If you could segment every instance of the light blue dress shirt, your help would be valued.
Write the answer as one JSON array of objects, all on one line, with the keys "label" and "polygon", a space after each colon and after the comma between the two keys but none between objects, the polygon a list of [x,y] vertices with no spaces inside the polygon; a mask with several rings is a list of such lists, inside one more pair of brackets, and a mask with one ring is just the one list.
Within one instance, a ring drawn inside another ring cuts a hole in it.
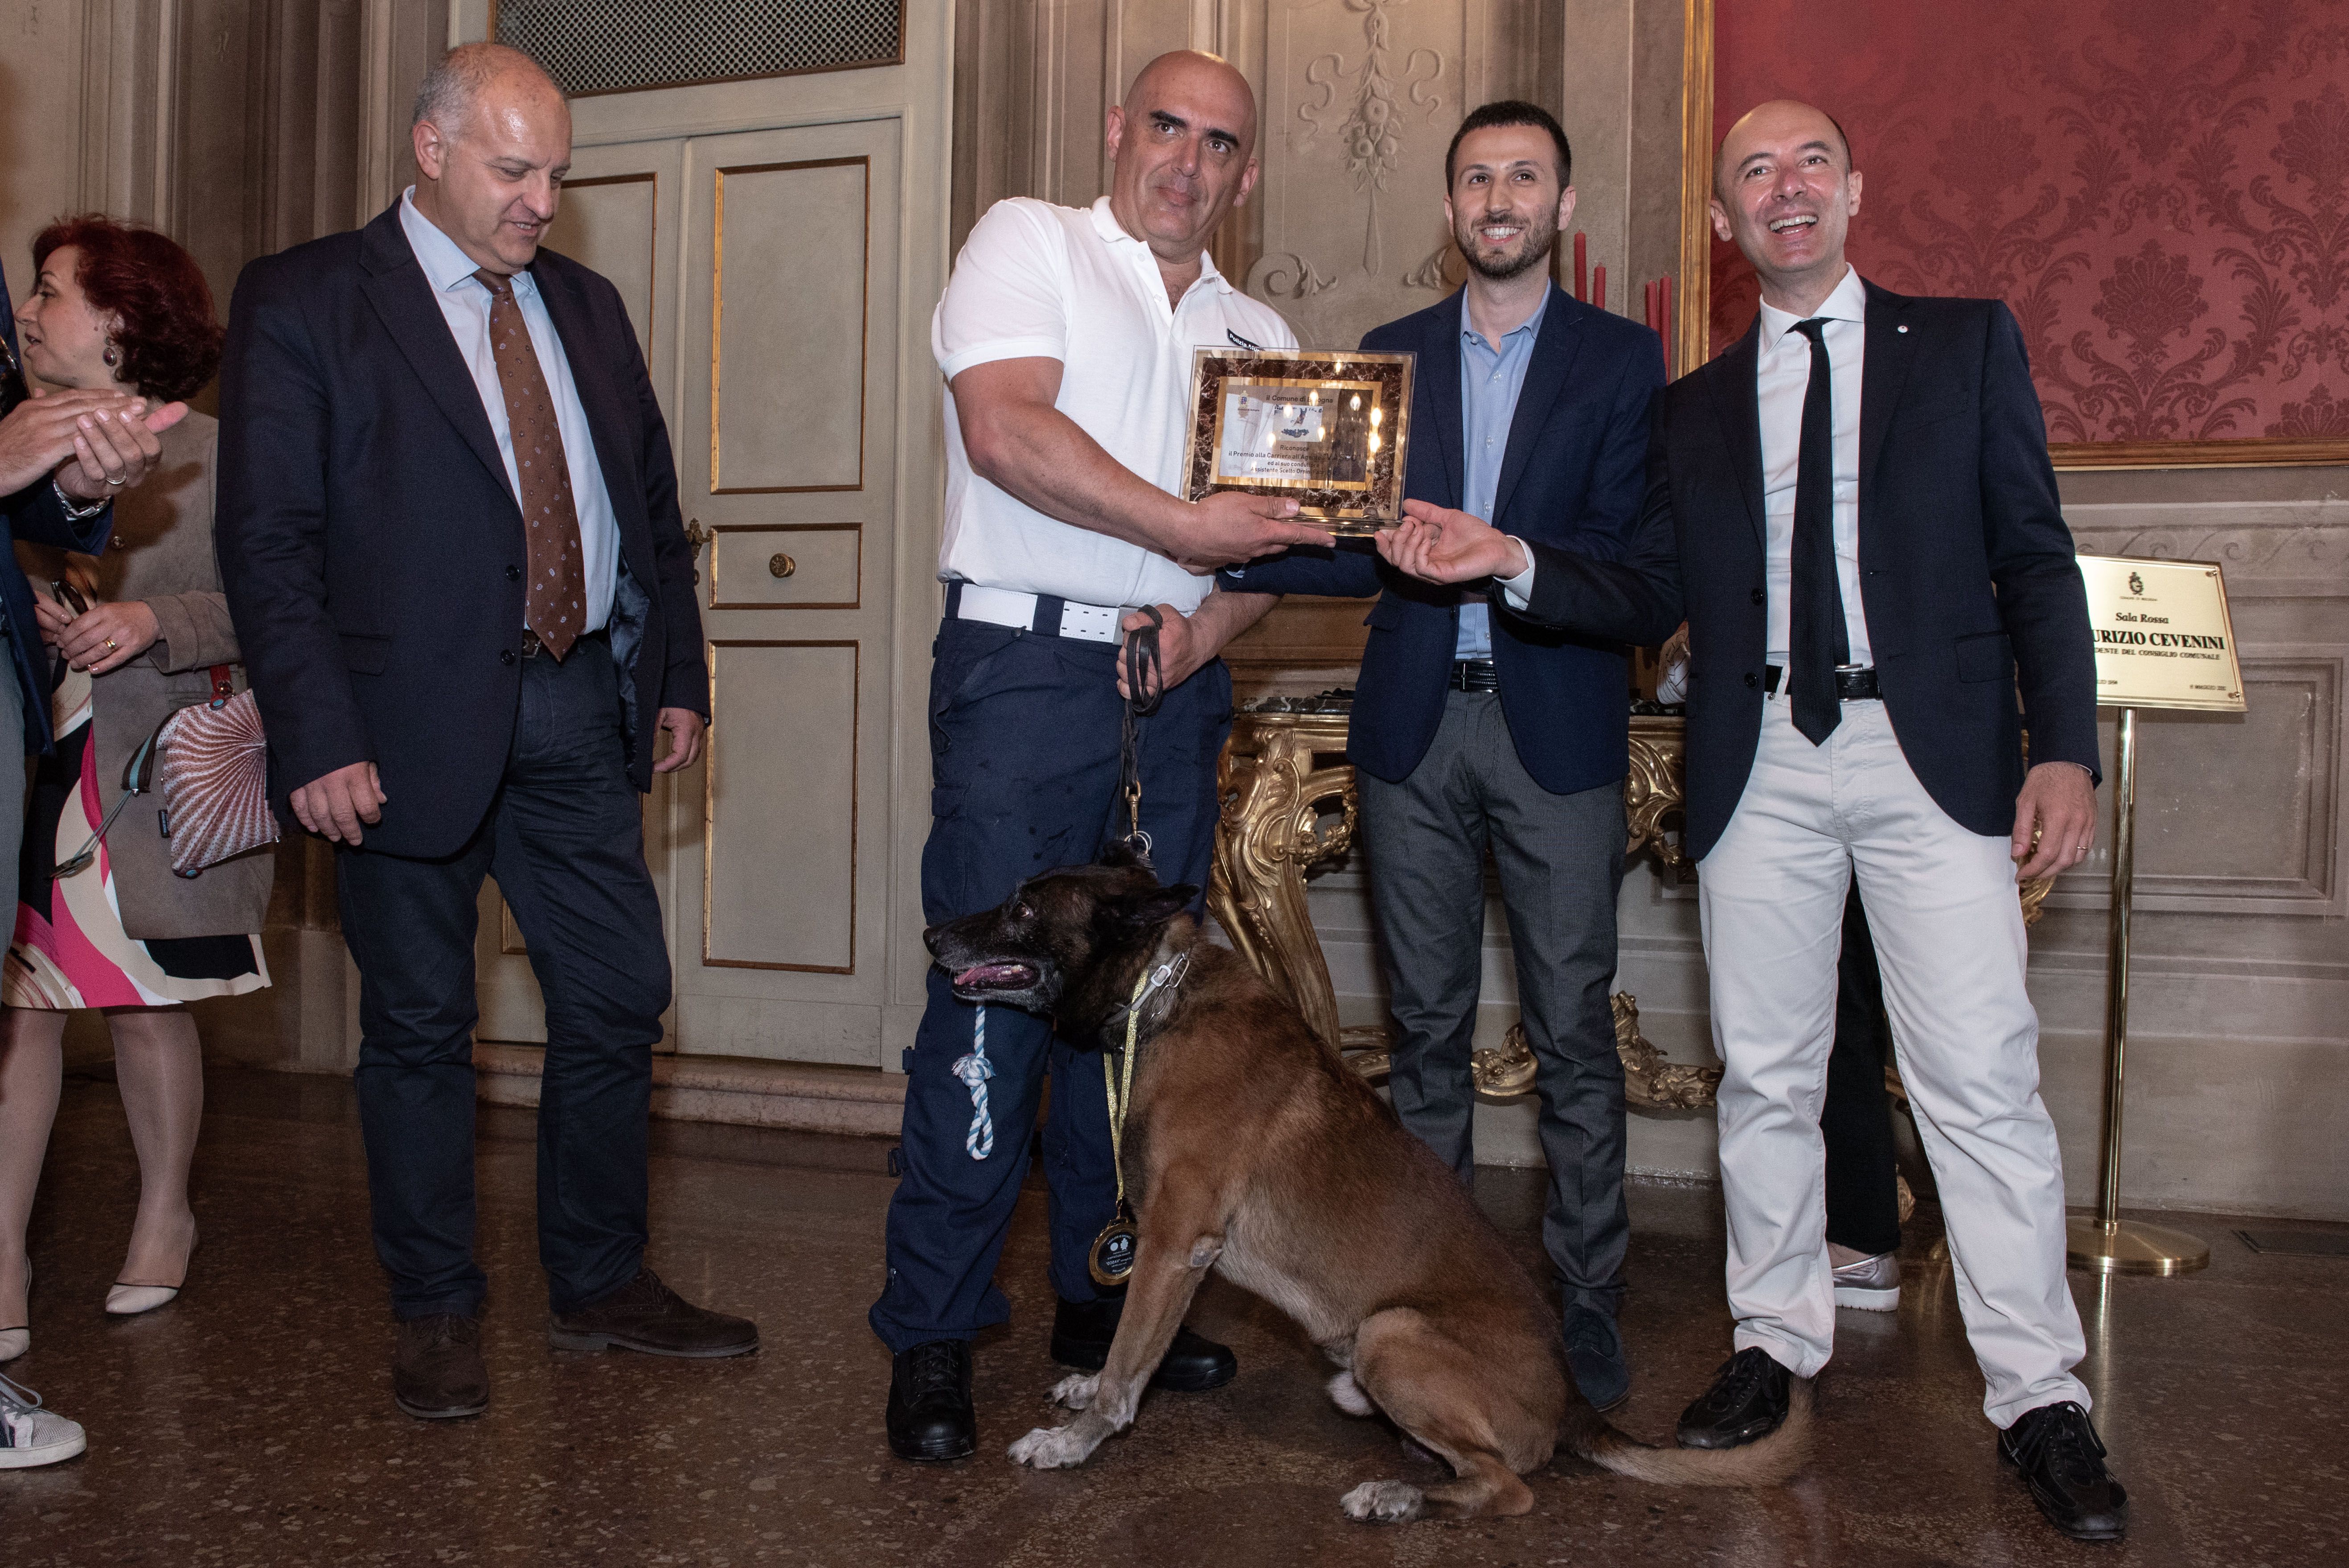
[{"label": "light blue dress shirt", "polygon": [[[607,625],[615,598],[618,544],[617,527],[592,437],[562,343],[533,276],[526,271],[513,274],[510,282],[555,407],[579,525],[585,594],[584,633]],[[399,220],[477,388],[519,505],[519,478],[506,402],[490,335],[491,292],[474,275],[478,264],[415,208],[412,185],[403,195]]]},{"label": "light blue dress shirt", "polygon": [[[1484,521],[1494,521],[1497,489],[1515,411],[1549,297],[1546,289],[1540,304],[1527,320],[1504,335],[1498,346],[1491,345],[1468,322],[1465,299],[1462,303],[1461,394],[1464,459],[1462,510]],[[1480,601],[1460,605],[1455,660],[1490,660],[1492,654],[1489,606]]]}]

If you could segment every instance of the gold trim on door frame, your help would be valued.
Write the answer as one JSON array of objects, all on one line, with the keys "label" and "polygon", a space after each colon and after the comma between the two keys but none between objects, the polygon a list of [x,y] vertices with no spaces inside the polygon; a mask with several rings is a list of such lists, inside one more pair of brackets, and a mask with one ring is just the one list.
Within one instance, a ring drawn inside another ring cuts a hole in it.
[{"label": "gold trim on door frame", "polygon": [[[653,221],[648,227],[647,310],[656,309],[659,299],[658,232],[659,184],[657,171],[647,170],[628,173],[564,180],[562,190],[566,192],[587,189],[636,183],[652,184]],[[652,324],[648,319],[643,329],[648,343],[652,331]]]},{"label": "gold trim on door frame", "polygon": [[[773,494],[861,491],[864,472],[870,359],[872,215],[873,184],[870,155],[858,156],[721,167],[715,169],[712,261],[712,329],[710,364],[709,450],[709,486],[711,494]],[[859,364],[858,480],[851,485],[723,487],[720,481],[721,343],[723,304],[725,180],[727,176],[846,166],[860,166],[864,172],[864,214],[861,266],[864,279]]]},{"label": "gold trim on door frame", "polygon": [[[857,929],[857,890],[860,758],[862,645],[857,639],[801,639],[711,638],[706,645],[709,678],[710,717],[702,761],[704,782],[704,882],[702,896],[701,962],[704,966],[805,973],[847,975],[855,973]],[[719,728],[719,650],[728,647],[745,648],[806,647],[846,647],[853,653],[849,753],[851,768],[849,842],[849,961],[845,967],[715,958],[710,955],[714,870],[715,755]]]},{"label": "gold trim on door frame", "polygon": [[847,532],[854,534],[856,596],[846,602],[722,602],[719,598],[719,554],[713,539],[710,553],[709,609],[719,610],[770,611],[774,610],[850,610],[861,608],[863,523],[857,522],[802,524],[717,524],[709,530],[712,534]]}]

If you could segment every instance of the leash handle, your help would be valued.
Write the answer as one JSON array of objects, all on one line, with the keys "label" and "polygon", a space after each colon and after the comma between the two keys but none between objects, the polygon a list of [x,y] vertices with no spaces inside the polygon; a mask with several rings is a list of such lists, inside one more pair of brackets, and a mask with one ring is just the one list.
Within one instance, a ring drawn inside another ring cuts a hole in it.
[{"label": "leash handle", "polygon": [[1155,605],[1143,605],[1137,612],[1147,617],[1150,624],[1133,630],[1122,648],[1127,695],[1122,726],[1120,791],[1130,820],[1127,842],[1147,864],[1153,845],[1139,823],[1142,789],[1139,774],[1139,720],[1156,712],[1164,697],[1160,640],[1164,617]]}]

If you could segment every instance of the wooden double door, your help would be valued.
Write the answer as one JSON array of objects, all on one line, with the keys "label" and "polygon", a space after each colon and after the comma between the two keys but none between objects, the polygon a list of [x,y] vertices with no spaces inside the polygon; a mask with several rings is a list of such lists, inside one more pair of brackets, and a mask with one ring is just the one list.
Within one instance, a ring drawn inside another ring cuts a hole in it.
[{"label": "wooden double door", "polygon": [[[926,822],[927,782],[919,696],[929,637],[940,474],[936,372],[927,370],[926,316],[943,279],[947,166],[944,39],[909,40],[906,67],[579,100],[573,167],[548,243],[613,280],[634,321],[675,444],[681,510],[695,547],[714,717],[703,762],[657,782],[645,813],[647,856],[663,897],[678,983],[665,1049],[879,1067],[919,1006],[918,903],[906,856]],[[482,1040],[543,1042],[544,1020],[522,937],[492,883],[483,893],[479,970]],[[936,88],[926,102],[905,101],[921,78]],[[918,70],[917,43],[938,57]]]}]

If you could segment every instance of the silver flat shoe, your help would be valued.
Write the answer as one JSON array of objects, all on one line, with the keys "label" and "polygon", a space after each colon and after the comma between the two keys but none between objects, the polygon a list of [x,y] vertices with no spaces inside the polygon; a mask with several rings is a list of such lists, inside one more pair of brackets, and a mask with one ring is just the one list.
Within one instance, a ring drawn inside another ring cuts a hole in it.
[{"label": "silver flat shoe", "polygon": [[1897,1310],[1900,1295],[1900,1271],[1897,1254],[1889,1252],[1834,1268],[1833,1274],[1835,1305],[1840,1308],[1888,1313]]}]

